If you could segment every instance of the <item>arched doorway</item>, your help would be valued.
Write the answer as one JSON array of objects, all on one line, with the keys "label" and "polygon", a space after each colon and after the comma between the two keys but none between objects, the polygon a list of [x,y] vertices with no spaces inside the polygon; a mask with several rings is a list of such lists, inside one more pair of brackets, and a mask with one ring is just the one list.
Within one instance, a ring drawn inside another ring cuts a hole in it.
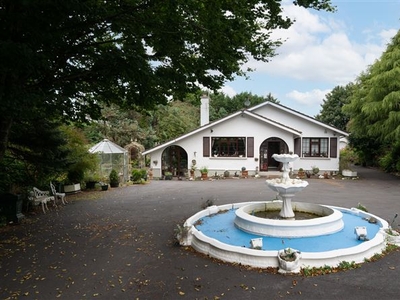
[{"label": "arched doorway", "polygon": [[277,137],[272,137],[263,141],[260,147],[260,160],[259,158],[260,164],[260,171],[280,171],[281,167],[280,163],[274,160],[272,157],[273,154],[288,153],[288,147],[286,143],[281,139]]},{"label": "arched doorway", "polygon": [[185,176],[185,173],[188,172],[188,158],[187,153],[182,147],[178,146],[170,146],[165,149],[162,154],[162,175],[165,175],[165,172],[171,172],[173,176]]}]

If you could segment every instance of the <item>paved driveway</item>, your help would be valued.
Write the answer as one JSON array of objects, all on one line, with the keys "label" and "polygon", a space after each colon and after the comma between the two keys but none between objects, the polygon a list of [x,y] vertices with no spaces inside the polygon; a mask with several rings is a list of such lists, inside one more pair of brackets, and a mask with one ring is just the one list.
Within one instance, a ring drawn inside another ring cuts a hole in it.
[{"label": "paved driveway", "polygon": [[[174,244],[174,229],[187,218],[199,210],[206,200],[212,200],[215,204],[272,199],[276,194],[268,189],[263,179],[228,180],[199,182],[181,181],[153,181],[149,184],[112,189],[106,192],[84,193],[69,197],[70,204],[57,210],[53,208],[48,214],[31,215],[20,225],[0,228],[0,299],[233,299],[398,299],[400,295],[400,253],[396,250],[376,262],[363,264],[361,268],[315,277],[285,276],[243,266],[227,264],[209,258]],[[388,220],[392,219],[395,213],[400,213],[400,178],[369,169],[358,168],[361,180],[326,180],[310,179],[308,187],[296,196],[294,200],[349,207],[364,205],[370,212]]]}]

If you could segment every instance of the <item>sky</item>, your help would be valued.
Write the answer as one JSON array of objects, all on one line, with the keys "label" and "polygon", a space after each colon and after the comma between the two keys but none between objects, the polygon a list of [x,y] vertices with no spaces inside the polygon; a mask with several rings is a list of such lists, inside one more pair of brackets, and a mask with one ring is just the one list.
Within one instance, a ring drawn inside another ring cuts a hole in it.
[{"label": "sky", "polygon": [[272,32],[272,37],[286,39],[285,43],[277,49],[277,55],[267,63],[250,60],[242,69],[252,68],[256,70],[248,74],[249,80],[241,77],[224,85],[222,92],[231,97],[242,92],[249,92],[254,95],[265,96],[271,93],[283,105],[313,117],[320,112],[322,103],[328,93],[336,86],[344,86],[352,82],[381,56],[386,49],[392,38],[400,29],[400,0],[335,0],[331,1],[338,11],[331,13],[296,7],[292,5],[292,1],[282,0],[284,12],[297,21],[287,30],[277,30]]}]

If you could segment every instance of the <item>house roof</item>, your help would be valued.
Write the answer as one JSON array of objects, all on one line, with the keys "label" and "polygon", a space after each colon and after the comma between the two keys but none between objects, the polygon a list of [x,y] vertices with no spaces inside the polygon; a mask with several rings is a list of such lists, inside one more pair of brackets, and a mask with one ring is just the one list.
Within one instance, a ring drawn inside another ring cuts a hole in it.
[{"label": "house roof", "polygon": [[348,136],[349,134],[348,133],[337,128],[331,125],[327,124],[307,115],[297,111],[278,103],[274,103],[269,101],[266,101],[250,108],[247,110],[252,111],[257,110],[258,108],[269,105],[280,109],[291,114],[299,117],[326,128],[331,130],[343,136]]},{"label": "house roof", "polygon": [[303,133],[299,130],[295,129],[271,119],[263,116],[254,112],[257,109],[266,105],[270,105],[282,110],[293,115],[295,115],[331,130],[341,135],[348,136],[348,133],[345,132],[324,123],[306,115],[291,109],[282,105],[267,101],[265,102],[250,108],[243,110],[238,111],[232,114],[218,120],[209,123],[200,127],[188,133],[166,142],[147,150],[142,153],[144,155],[148,154],[173,144],[190,136],[207,129],[211,127],[224,122],[241,114],[245,114],[259,120],[293,134],[299,136]]}]

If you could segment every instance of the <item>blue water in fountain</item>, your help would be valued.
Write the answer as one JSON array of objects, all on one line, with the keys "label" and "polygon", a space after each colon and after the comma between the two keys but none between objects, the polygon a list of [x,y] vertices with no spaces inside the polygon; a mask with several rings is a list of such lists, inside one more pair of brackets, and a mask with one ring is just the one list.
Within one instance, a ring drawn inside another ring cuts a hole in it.
[{"label": "blue water in fountain", "polygon": [[260,236],[254,234],[250,234],[236,228],[234,224],[235,214],[235,209],[231,209],[226,212],[211,215],[200,219],[195,227],[205,235],[215,239],[223,243],[235,246],[250,248],[250,239],[263,237],[263,250],[278,250],[289,247],[304,252],[322,252],[353,247],[365,242],[357,239],[353,229],[357,226],[365,226],[367,229],[367,238],[372,239],[378,232],[380,228],[380,224],[373,224],[362,218],[345,211],[342,211],[343,216],[344,228],[339,232],[327,235],[315,237],[289,238],[283,238]]}]

